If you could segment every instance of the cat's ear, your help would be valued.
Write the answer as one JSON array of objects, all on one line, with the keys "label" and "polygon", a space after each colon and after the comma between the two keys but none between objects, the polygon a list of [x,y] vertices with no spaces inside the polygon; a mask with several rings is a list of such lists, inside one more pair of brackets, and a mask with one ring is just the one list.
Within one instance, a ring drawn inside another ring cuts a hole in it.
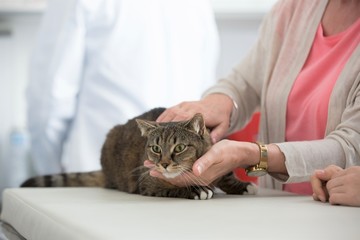
[{"label": "cat's ear", "polygon": [[151,131],[158,127],[158,124],[156,122],[143,120],[139,119],[135,119],[141,132],[141,135],[144,136],[148,136]]},{"label": "cat's ear", "polygon": [[195,131],[197,134],[202,135],[206,132],[206,127],[205,122],[203,118],[202,114],[198,113],[194,115],[193,118],[188,121],[185,126],[190,130]]}]

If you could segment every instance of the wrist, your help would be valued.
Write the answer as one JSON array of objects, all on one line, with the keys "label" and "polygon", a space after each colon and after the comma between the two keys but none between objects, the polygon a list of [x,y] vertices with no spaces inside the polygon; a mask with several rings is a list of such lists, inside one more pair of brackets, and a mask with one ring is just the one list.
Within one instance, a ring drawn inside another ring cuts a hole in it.
[{"label": "wrist", "polygon": [[268,149],[268,172],[273,173],[279,174],[283,174],[287,175],[288,174],[287,171],[285,164],[285,156],[278,146],[275,144],[269,144],[267,145]]},{"label": "wrist", "polygon": [[245,168],[255,165],[260,162],[259,161],[259,157],[260,151],[259,153],[259,148],[255,143],[251,142],[232,141],[237,145],[237,149],[234,153],[234,158],[236,159],[237,163],[235,167]]},{"label": "wrist", "polygon": [[[203,99],[203,100],[208,101],[212,103],[215,102],[216,104],[216,105],[220,106],[224,113],[225,112],[230,118],[230,116],[234,109],[237,109],[238,107],[235,101],[229,96],[223,93],[210,93],[212,94],[206,95]],[[212,106],[214,105],[212,104],[211,104]]]},{"label": "wrist", "polygon": [[268,170],[268,149],[266,145],[259,142],[256,142],[255,145],[257,146],[258,150],[257,149],[258,155],[258,159],[256,164],[250,166],[245,169],[248,176],[262,176],[267,174]]},{"label": "wrist", "polygon": [[[276,144],[269,144],[265,145],[267,149],[267,165],[266,172],[273,174],[277,174],[288,175],[287,170],[285,164],[285,157],[281,150],[280,149]],[[253,166],[255,166],[260,163],[261,154],[261,150],[257,144],[255,143],[248,142],[248,151],[246,159],[243,163],[242,167],[247,168]]]}]

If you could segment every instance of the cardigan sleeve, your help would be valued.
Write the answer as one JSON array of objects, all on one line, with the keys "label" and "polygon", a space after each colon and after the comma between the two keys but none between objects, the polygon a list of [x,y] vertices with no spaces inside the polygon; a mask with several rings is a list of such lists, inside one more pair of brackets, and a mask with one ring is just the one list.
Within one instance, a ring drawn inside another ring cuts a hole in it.
[{"label": "cardigan sleeve", "polygon": [[[273,175],[277,179],[288,182],[297,182],[308,181],[315,170],[324,168],[332,164],[345,168],[351,166],[360,165],[360,77],[359,70],[360,62],[359,58],[360,52],[359,46],[344,69],[333,91],[329,106],[329,114],[326,135],[325,139],[313,141],[291,142],[277,144],[287,159],[285,162],[289,176]],[[345,102],[345,107],[341,106]]]}]

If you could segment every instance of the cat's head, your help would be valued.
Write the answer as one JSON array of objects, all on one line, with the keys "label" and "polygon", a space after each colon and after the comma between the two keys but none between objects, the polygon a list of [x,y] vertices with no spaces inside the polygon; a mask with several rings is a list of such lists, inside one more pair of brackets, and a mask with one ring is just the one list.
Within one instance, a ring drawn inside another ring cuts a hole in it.
[{"label": "cat's head", "polygon": [[142,136],[147,137],[146,152],[148,159],[154,163],[156,169],[169,179],[177,176],[186,171],[191,171],[193,163],[211,147],[211,140],[210,135],[207,129],[202,115],[198,113],[193,116],[190,120],[178,122],[156,123],[158,122],[136,119],[138,126],[141,132]]}]

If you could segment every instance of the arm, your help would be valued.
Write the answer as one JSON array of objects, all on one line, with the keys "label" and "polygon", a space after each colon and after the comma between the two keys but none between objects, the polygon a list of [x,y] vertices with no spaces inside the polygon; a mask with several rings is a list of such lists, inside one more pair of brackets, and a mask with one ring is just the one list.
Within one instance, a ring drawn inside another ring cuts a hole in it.
[{"label": "arm", "polygon": [[[325,168],[327,165],[332,164],[346,168],[350,166],[359,165],[360,159],[360,124],[360,113],[359,109],[360,99],[360,85],[356,84],[360,81],[358,78],[354,79],[353,88],[347,97],[349,103],[342,112],[336,108],[330,108],[330,114],[329,127],[332,131],[328,130],[327,136],[323,139],[319,140],[295,142],[286,142],[268,145],[269,151],[269,174],[282,181],[293,182],[309,181],[311,174],[317,169]],[[205,182],[209,183],[216,178],[222,173],[217,167],[221,166],[224,172],[230,172],[234,167],[245,167],[259,163],[259,152],[258,148],[248,148],[250,143],[245,143],[241,142],[235,143],[231,141],[221,141],[214,145],[210,151],[202,157],[195,163],[193,168],[194,174],[203,178]],[[333,119],[338,117],[341,118],[338,123]],[[339,113],[333,114],[334,109]]]},{"label": "arm", "polygon": [[28,125],[31,136],[32,149],[31,150],[36,170],[38,174],[56,173],[61,171],[61,154],[64,141],[69,128],[70,123],[75,113],[77,97],[81,80],[83,58],[84,32],[81,22],[75,22],[76,10],[77,3],[70,1],[49,1],[48,8],[43,20],[33,55],[30,67],[30,74],[27,92],[28,110]]}]

